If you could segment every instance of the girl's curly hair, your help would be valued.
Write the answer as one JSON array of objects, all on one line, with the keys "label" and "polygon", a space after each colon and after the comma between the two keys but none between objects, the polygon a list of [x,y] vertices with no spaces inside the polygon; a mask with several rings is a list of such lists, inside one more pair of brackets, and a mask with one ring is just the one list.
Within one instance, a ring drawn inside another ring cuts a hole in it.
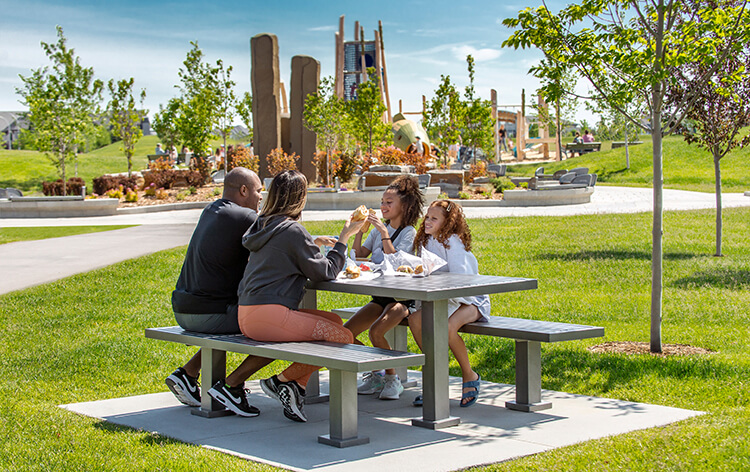
[{"label": "girl's curly hair", "polygon": [[[415,226],[422,215],[422,211],[424,204],[424,197],[419,187],[419,184],[416,178],[407,175],[403,175],[398,177],[387,187],[386,191],[391,190],[395,190],[399,196],[401,202],[403,215],[401,223],[402,227],[411,226]],[[387,225],[391,221],[386,221]]]},{"label": "girl's curly hair", "polygon": [[[435,239],[447,249],[450,249],[449,240],[452,235],[456,234],[459,238],[468,252],[471,252],[471,233],[460,205],[448,200],[436,200],[430,204],[429,208],[440,208],[445,219],[443,225],[435,236]],[[425,225],[423,221],[419,228],[414,241],[414,246],[415,254],[421,252],[421,248],[425,246],[430,236],[425,233]]]}]

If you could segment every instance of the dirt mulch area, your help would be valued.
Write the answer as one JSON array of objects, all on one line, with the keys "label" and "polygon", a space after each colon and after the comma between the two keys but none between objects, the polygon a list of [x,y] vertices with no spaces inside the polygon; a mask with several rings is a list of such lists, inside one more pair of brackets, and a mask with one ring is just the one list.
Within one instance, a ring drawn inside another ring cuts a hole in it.
[{"label": "dirt mulch area", "polygon": [[123,197],[117,207],[124,208],[169,204],[173,203],[200,202],[204,201],[208,202],[213,201],[221,197],[221,191],[224,185],[211,183],[196,189],[196,193],[191,195],[187,188],[175,188],[166,190],[167,194],[166,198],[160,199],[154,196],[146,196],[143,190],[138,190],[138,200],[135,202],[126,202]]},{"label": "dirt mulch area", "polygon": [[709,350],[684,344],[662,344],[662,353],[652,353],[650,350],[650,344],[646,342],[636,342],[622,341],[620,342],[608,342],[589,347],[588,350],[594,353],[612,353],[634,355],[648,355],[660,357],[698,355],[704,355],[713,353],[714,351]]}]

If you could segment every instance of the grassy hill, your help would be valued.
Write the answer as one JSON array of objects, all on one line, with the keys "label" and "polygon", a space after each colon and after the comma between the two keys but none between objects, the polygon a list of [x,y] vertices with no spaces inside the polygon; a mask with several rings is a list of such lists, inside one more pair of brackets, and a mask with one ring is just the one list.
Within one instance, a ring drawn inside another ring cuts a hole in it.
[{"label": "grassy hill", "polygon": [[[41,193],[43,181],[52,181],[59,178],[57,170],[51,161],[42,153],[35,151],[0,150],[0,187],[12,187],[20,189],[26,194]],[[93,179],[107,173],[118,173],[127,171],[127,161],[123,151],[119,148],[121,143],[117,142],[78,156],[78,176],[84,179],[90,194]],[[159,140],[156,135],[142,137],[136,145],[133,160],[133,171],[145,169],[148,162],[147,155],[152,154]],[[75,163],[69,161],[66,172],[68,177],[75,177]],[[217,140],[211,143],[215,149],[221,143]],[[228,144],[238,144],[233,140],[228,140]]]},{"label": "grassy hill", "polygon": [[[627,186],[650,187],[653,179],[652,148],[650,137],[642,136],[644,144],[630,147],[630,170],[626,169],[625,149],[621,148],[612,150],[607,143],[603,143],[603,151],[585,154],[562,162],[509,165],[508,174],[531,176],[537,167],[543,166],[546,173],[552,173],[560,169],[571,169],[575,167],[588,167],[590,172],[598,174],[598,181],[614,185]],[[664,138],[663,149],[664,187],[668,188],[708,192],[714,192],[714,173],[712,156],[706,151],[693,145],[686,144],[681,136],[669,136]],[[750,190],[750,149],[735,149],[721,160],[722,180],[723,192],[738,192]]]}]

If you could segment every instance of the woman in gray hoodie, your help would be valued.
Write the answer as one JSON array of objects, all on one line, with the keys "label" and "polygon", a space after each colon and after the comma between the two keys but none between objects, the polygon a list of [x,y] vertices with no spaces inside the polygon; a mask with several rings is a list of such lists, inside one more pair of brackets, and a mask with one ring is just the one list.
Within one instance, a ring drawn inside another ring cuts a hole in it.
[{"label": "woman in gray hoodie", "polygon": [[[295,341],[326,341],[342,343],[353,343],[353,335],[343,324],[341,318],[333,313],[317,310],[299,309],[307,279],[317,281],[334,280],[345,265],[347,242],[363,225],[364,221],[351,222],[351,216],[344,225],[338,241],[326,256],[322,255],[312,236],[298,221],[306,202],[307,180],[303,174],[295,170],[278,173],[270,185],[265,204],[256,221],[243,236],[243,245],[250,253],[244,275],[238,289],[239,301],[238,318],[240,329],[245,336],[260,341],[284,342]],[[303,408],[305,389],[309,376],[320,367],[294,363],[280,374],[261,381],[263,391],[283,404],[285,416],[295,421],[307,421]]]}]

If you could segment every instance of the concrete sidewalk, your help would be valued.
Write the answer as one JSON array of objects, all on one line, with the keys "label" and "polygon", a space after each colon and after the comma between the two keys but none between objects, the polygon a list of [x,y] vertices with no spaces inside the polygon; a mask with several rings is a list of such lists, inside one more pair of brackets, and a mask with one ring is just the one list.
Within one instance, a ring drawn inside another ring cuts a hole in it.
[{"label": "concrete sidewalk", "polygon": [[[66,405],[62,408],[112,423],[152,432],[247,459],[298,471],[340,472],[389,471],[430,472],[455,470],[507,460],[585,441],[668,424],[702,414],[696,411],[543,390],[543,398],[554,403],[551,409],[531,414],[504,409],[504,401],[514,398],[514,386],[482,382],[479,402],[470,408],[459,408],[461,378],[450,378],[451,413],[461,417],[461,425],[436,431],[411,426],[410,419],[421,416],[421,411],[410,404],[420,389],[408,388],[397,401],[380,401],[376,395],[359,396],[359,434],[370,438],[370,444],[341,449],[317,443],[317,436],[328,433],[328,405],[324,403],[304,406],[310,422],[301,424],[286,419],[278,402],[262,394],[257,380],[246,384],[252,391],[250,402],[261,410],[261,415],[254,418],[227,417],[207,419],[191,415],[188,407],[182,406],[170,392]],[[410,372],[409,377],[421,380],[421,372]],[[327,371],[322,371],[321,380],[327,380]]]},{"label": "concrete sidewalk", "polygon": [[172,225],[145,225],[116,230],[33,241],[24,241],[5,244],[0,244],[0,258],[4,275],[0,279],[0,295],[9,292],[49,282],[80,273],[111,265],[118,262],[187,244],[193,231],[195,224],[174,224]]}]

